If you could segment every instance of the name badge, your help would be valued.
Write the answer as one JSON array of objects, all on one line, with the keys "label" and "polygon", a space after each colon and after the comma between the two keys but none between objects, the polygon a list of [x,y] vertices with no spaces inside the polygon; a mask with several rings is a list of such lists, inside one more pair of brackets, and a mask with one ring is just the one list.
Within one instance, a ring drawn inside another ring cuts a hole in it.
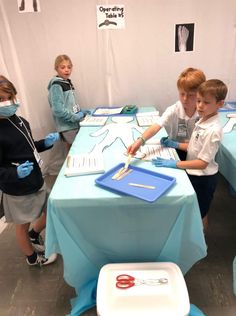
[{"label": "name badge", "polygon": [[43,164],[43,160],[41,158],[37,150],[35,148],[33,154],[34,152],[34,156],[40,168],[41,168]]},{"label": "name badge", "polygon": [[178,131],[177,133],[179,138],[187,138],[187,127],[185,123],[179,123],[178,127]]},{"label": "name badge", "polygon": [[73,107],[73,113],[76,113],[80,111],[80,109],[79,105],[75,104]]}]

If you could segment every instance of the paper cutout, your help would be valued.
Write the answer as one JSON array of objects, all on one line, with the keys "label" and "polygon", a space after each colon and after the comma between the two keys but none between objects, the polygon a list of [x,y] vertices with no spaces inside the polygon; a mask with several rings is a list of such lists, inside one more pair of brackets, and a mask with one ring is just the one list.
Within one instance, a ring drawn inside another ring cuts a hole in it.
[{"label": "paper cutout", "polygon": [[102,153],[104,149],[110,146],[119,138],[127,149],[134,141],[133,132],[133,130],[139,131],[137,132],[142,133],[145,131],[142,128],[135,124],[127,124],[131,118],[129,117],[117,117],[114,119],[118,122],[123,122],[121,123],[111,123],[106,125],[100,129],[89,135],[93,137],[98,137],[106,133],[105,137],[98,143],[95,146],[91,152],[91,153],[96,154]]},{"label": "paper cutout", "polygon": [[236,123],[236,118],[232,117],[231,117],[225,125],[223,129],[224,134],[225,133],[228,133],[232,131],[233,130]]}]

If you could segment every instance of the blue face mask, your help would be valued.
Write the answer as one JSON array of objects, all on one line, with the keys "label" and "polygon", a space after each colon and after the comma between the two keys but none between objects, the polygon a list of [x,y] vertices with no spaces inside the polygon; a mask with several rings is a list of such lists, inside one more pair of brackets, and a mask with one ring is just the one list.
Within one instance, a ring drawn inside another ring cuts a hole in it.
[{"label": "blue face mask", "polygon": [[6,102],[0,102],[0,117],[9,117],[15,114],[16,113],[18,106],[19,108],[19,103],[13,103],[6,105],[2,105]]}]

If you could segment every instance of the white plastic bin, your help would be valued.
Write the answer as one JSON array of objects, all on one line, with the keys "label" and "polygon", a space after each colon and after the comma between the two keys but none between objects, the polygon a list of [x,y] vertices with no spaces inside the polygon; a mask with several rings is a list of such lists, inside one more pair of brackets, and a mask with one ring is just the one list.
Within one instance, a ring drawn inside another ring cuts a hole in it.
[{"label": "white plastic bin", "polygon": [[[180,269],[176,264],[168,262],[159,262],[155,263],[128,263],[108,264],[102,267],[99,274],[97,292],[97,312],[99,316],[184,316],[188,316],[190,309],[190,303],[186,284]],[[168,280],[168,283],[159,285],[150,285],[146,284],[136,285],[127,289],[120,289],[116,287],[117,276],[122,274],[127,274],[141,280],[165,278]]]}]

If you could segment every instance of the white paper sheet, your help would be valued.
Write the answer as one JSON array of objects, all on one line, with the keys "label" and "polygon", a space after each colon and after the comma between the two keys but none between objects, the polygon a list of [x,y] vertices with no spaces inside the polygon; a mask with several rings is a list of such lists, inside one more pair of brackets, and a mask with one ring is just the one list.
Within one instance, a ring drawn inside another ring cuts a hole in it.
[{"label": "white paper sheet", "polygon": [[153,111],[151,112],[137,113],[136,116],[137,121],[139,126],[149,126],[157,122],[157,121],[160,116],[159,115],[159,111]]},{"label": "white paper sheet", "polygon": [[142,159],[145,160],[151,160],[157,157],[163,158],[166,159],[178,159],[175,149],[167,147],[164,147],[160,145],[146,145],[141,148],[141,151],[143,155],[144,155]]},{"label": "white paper sheet", "polygon": [[123,107],[114,108],[110,107],[103,107],[105,108],[99,107],[101,108],[97,108],[93,113],[93,115],[111,115],[120,114],[123,109]]},{"label": "white paper sheet", "polygon": [[108,117],[106,116],[87,116],[80,122],[80,126],[104,126],[106,123],[108,119]]},{"label": "white paper sheet", "polygon": [[104,160],[103,155],[99,155],[83,154],[80,154],[76,155],[68,155],[67,160],[67,164],[65,170],[65,176],[72,176],[88,174],[92,174],[101,173],[105,172],[104,165]]}]

